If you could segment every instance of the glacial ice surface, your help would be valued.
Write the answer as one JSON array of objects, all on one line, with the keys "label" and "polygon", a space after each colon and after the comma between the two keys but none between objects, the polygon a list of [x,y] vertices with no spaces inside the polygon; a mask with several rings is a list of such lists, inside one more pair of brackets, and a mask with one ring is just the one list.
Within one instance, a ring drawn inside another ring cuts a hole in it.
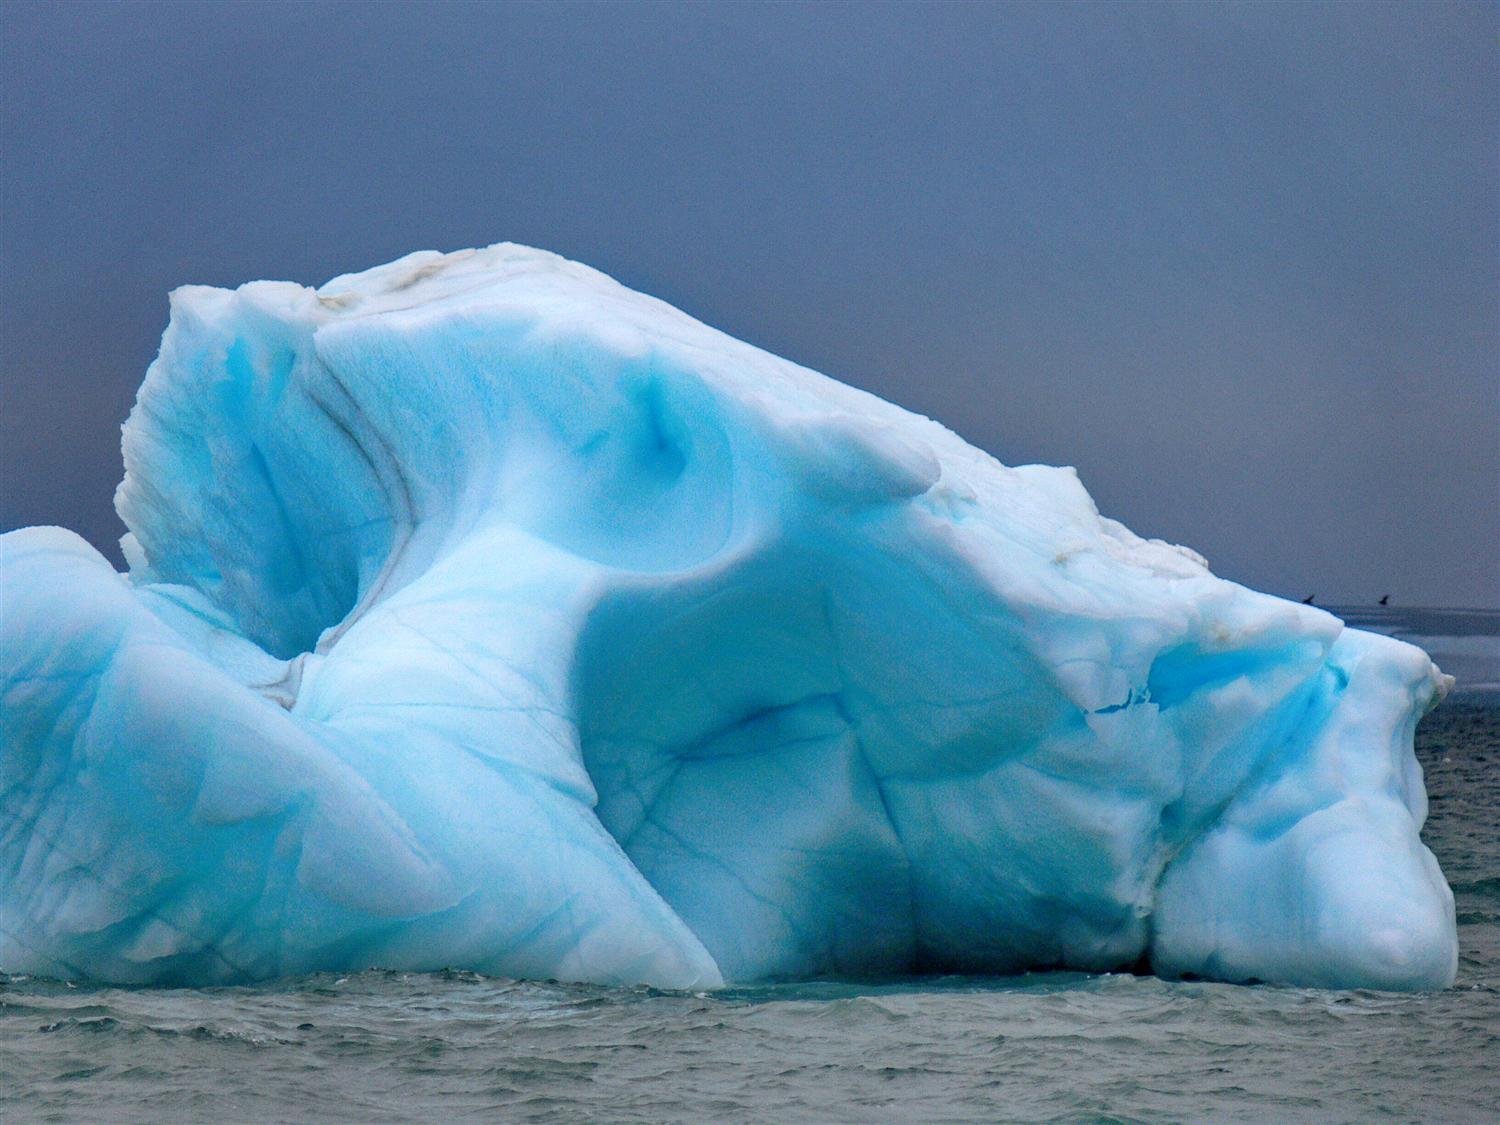
[{"label": "glacial ice surface", "polygon": [[422,253],[312,289],[284,282],[182,289],[123,436],[126,576],[69,531],[32,527],[0,538],[0,970],[106,981],[204,984],[376,966],[699,988],[768,978],[1150,965],[1157,973],[1328,986],[1443,988],[1456,972],[1453,896],[1418,833],[1427,809],[1412,728],[1448,684],[1421,650],[1213,577],[1200,557],[1102,518],[1070,468],[1005,467],[933,422],[721,334],[580,264],[505,243],[475,252]]}]

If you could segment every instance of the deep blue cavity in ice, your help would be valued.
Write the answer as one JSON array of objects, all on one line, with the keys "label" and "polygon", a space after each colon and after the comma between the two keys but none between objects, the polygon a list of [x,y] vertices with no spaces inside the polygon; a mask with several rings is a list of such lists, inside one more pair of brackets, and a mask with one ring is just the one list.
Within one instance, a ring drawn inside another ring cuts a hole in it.
[{"label": "deep blue cavity in ice", "polygon": [[1419,649],[1215,578],[1192,551],[1140,538],[1098,513],[1071,469],[1003,466],[935,423],[739,342],[576,263],[503,244],[449,255],[424,253],[311,290],[288,282],[177,290],[170,323],[123,435],[126,576],[70,532],[36,527],[4,536],[0,663],[0,971],[123,982],[212,983],[375,966],[691,988],[774,978],[1148,965],[1161,974],[1343,986],[1443,988],[1455,975],[1454,900],[1419,832],[1427,810],[1412,728],[1449,682]]}]

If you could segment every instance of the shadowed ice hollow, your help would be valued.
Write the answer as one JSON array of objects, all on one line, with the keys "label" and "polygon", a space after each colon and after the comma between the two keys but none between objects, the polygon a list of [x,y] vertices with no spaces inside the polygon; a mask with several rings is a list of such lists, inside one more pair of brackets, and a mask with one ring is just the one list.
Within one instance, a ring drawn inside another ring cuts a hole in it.
[{"label": "shadowed ice hollow", "polygon": [[1418,833],[1427,809],[1412,729],[1448,683],[1419,649],[1213,577],[1200,557],[1102,518],[1070,468],[1005,467],[937,424],[721,334],[580,264],[506,244],[450,254],[422,253],[312,289],[284,282],[182,290],[123,437],[126,576],[71,532],[35,527],[3,536],[0,668],[0,970],[119,982],[215,983],[376,966],[696,988],[771,978],[1150,965],[1158,973],[1333,986],[1443,988],[1456,971],[1453,897]]}]

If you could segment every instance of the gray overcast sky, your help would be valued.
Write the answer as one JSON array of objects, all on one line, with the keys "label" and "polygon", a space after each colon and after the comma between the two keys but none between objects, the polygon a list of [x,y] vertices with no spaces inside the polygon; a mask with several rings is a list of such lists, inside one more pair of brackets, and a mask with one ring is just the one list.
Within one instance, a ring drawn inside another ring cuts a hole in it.
[{"label": "gray overcast sky", "polygon": [[172,286],[272,278],[314,283],[415,250],[518,240],[578,258],[750,341],[937,418],[1007,462],[1073,463],[1107,515],[1202,551],[1222,575],[1287,596],[1500,606],[1500,8],[1493,4],[522,4],[6,3],[1,8],[0,523],[72,525],[117,559],[111,493],[120,473],[118,430],[159,339]]}]

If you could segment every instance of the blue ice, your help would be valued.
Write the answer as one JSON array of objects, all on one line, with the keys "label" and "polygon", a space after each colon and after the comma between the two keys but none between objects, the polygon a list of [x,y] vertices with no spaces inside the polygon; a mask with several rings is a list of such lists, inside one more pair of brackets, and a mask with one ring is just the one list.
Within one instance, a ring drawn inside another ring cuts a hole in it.
[{"label": "blue ice", "polygon": [[733,339],[579,264],[505,243],[446,255],[425,252],[312,289],[284,282],[182,289],[123,436],[126,575],[67,530],[33,527],[0,537],[0,970],[100,981],[205,984],[377,966],[688,988],[819,975],[1149,966],[1161,974],[1341,987],[1444,988],[1456,972],[1454,899],[1419,834],[1427,807],[1412,729],[1449,683],[1421,650],[1214,577],[1200,557],[1103,519],[1070,468],[1005,467],[938,424]]}]

